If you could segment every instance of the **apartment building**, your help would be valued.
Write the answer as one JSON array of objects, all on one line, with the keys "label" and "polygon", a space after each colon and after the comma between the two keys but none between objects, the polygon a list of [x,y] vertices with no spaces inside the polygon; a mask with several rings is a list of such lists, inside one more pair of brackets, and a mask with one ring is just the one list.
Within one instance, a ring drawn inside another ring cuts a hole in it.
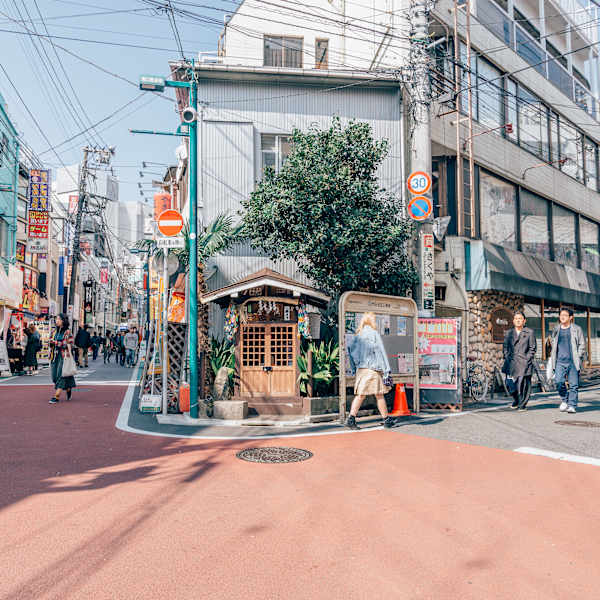
[{"label": "apartment building", "polygon": [[[600,363],[600,208],[598,152],[600,116],[598,54],[598,6],[585,0],[477,0],[471,3],[469,29],[464,9],[449,0],[440,0],[430,15],[432,105],[432,168],[435,217],[451,217],[446,235],[436,247],[436,310],[439,315],[463,315],[464,345],[491,367],[498,365],[501,349],[499,342],[515,307],[523,308],[538,337],[539,356],[560,304],[572,305],[587,337],[589,362]],[[227,18],[216,56],[201,55],[200,78],[215,93],[200,92],[209,101],[208,120],[215,118],[211,110],[229,111],[229,121],[248,122],[249,151],[237,158],[247,167],[245,187],[233,183],[229,198],[248,193],[264,160],[275,165],[285,158],[287,136],[293,126],[308,126],[311,114],[340,114],[347,118],[369,118],[381,108],[368,91],[397,80],[408,60],[407,33],[410,29],[408,3],[395,0],[354,2],[315,0],[309,6],[299,2],[246,0]],[[401,138],[400,109],[385,130],[376,130],[398,150],[408,141]],[[221,270],[222,284],[245,275],[257,262],[236,261],[245,273]],[[393,170],[391,186],[402,195],[407,164]],[[317,98],[327,87],[328,107],[317,107],[314,100],[301,101],[311,89]],[[345,103],[345,93],[355,88],[365,94],[353,103]],[[306,119],[290,118],[302,102]],[[467,160],[468,137],[472,136],[472,161]],[[393,100],[402,103],[401,93]]]}]

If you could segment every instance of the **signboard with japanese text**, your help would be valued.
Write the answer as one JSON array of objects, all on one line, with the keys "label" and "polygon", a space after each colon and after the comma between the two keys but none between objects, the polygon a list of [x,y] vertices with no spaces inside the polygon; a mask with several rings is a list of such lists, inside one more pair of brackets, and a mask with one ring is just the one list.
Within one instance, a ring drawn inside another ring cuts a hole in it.
[{"label": "signboard with japanese text", "polygon": [[37,356],[38,362],[44,364],[49,363],[50,353],[49,347],[50,331],[50,321],[35,321],[34,323],[40,336],[42,347]]},{"label": "signboard with japanese text", "polygon": [[421,389],[457,389],[458,381],[457,373],[458,359],[458,321],[454,318],[419,318],[417,328],[418,334],[419,368]]},{"label": "signboard with japanese text", "polygon": [[50,207],[49,202],[50,174],[49,170],[45,170],[31,169],[29,173],[28,206],[30,210],[49,212]]},{"label": "signboard with japanese text", "polygon": [[421,250],[421,276],[422,304],[421,309],[425,311],[435,311],[435,278],[434,255],[434,237],[432,233],[425,233],[421,232],[420,236]]},{"label": "signboard with japanese text", "polygon": [[49,195],[50,181],[50,174],[49,170],[31,169],[29,173],[28,202],[28,215],[27,246],[26,251],[30,253],[46,253],[48,250],[49,226],[50,194]]},{"label": "signboard with japanese text", "polygon": [[69,215],[73,216],[75,215],[77,211],[79,198],[78,195],[69,195],[69,200],[68,209]]}]

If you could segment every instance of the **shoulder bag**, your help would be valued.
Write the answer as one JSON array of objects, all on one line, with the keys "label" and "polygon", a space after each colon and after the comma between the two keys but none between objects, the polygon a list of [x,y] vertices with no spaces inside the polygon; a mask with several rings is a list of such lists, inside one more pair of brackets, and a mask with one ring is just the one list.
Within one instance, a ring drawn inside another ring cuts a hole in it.
[{"label": "shoulder bag", "polygon": [[73,358],[70,346],[67,346],[67,351],[63,359],[62,371],[61,374],[63,378],[67,377],[71,377],[75,375],[77,371],[77,367]]}]

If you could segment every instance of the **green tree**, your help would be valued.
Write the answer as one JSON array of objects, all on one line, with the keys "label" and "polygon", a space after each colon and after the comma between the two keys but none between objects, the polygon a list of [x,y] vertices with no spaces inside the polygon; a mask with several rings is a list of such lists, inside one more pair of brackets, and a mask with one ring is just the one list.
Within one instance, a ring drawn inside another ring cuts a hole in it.
[{"label": "green tree", "polygon": [[398,199],[379,185],[376,171],[388,153],[388,140],[374,140],[370,124],[352,121],[344,128],[337,116],[328,129],[311,128],[306,132],[294,129],[290,154],[278,173],[269,168],[250,196],[242,202],[245,212],[243,216],[244,232],[254,247],[263,251],[273,259],[293,259],[307,276],[336,300],[343,291],[358,290],[403,296],[417,282],[417,275],[408,253],[408,244],[412,231],[412,224],[402,217]]}]

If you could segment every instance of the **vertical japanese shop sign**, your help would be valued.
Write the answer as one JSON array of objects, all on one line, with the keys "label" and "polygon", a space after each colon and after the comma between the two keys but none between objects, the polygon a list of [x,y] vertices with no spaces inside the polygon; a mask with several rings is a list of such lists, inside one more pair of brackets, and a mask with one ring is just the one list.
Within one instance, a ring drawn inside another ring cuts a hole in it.
[{"label": "vertical japanese shop sign", "polygon": [[420,233],[421,251],[421,270],[423,297],[423,309],[430,311],[435,310],[435,280],[434,257],[434,237],[432,233]]},{"label": "vertical japanese shop sign", "polygon": [[28,202],[28,221],[27,244],[26,251],[32,253],[48,253],[50,194],[49,196],[50,179],[50,170],[31,169],[29,173]]}]

